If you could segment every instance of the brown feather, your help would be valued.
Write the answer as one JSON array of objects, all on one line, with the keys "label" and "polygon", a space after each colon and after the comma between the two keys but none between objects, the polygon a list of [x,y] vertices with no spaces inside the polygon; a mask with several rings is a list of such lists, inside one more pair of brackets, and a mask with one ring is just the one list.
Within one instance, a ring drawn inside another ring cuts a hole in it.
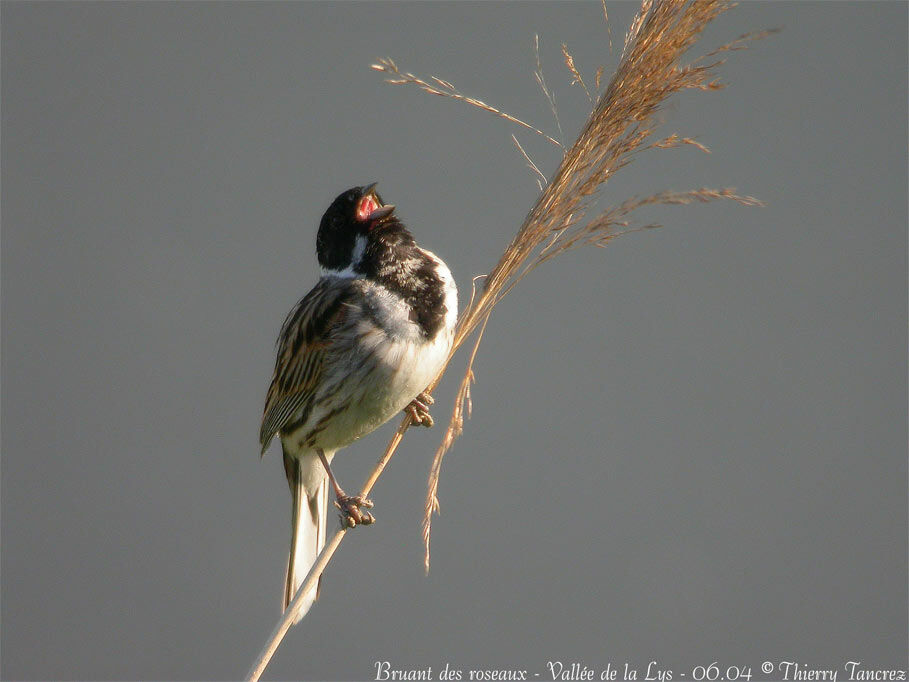
[{"label": "brown feather", "polygon": [[330,339],[334,330],[344,323],[349,309],[346,304],[355,286],[352,280],[331,277],[321,279],[287,316],[278,339],[278,352],[272,381],[267,394],[260,431],[260,442],[263,454],[272,439],[314,394],[320,383],[327,356],[330,354]]}]

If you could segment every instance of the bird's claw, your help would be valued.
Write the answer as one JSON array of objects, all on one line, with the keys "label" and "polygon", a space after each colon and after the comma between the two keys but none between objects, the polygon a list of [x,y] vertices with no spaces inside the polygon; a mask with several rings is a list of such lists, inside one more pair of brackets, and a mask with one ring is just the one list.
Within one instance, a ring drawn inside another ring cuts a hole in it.
[{"label": "bird's claw", "polygon": [[359,525],[369,525],[375,522],[375,518],[370,512],[365,510],[374,506],[372,501],[361,496],[350,496],[344,495],[337,498],[334,504],[340,510],[340,514],[342,527],[349,528],[353,528]]},{"label": "bird's claw", "polygon": [[434,421],[429,412],[429,407],[435,402],[432,397],[426,390],[419,395],[405,408],[405,412],[411,417],[413,423],[421,425],[430,428],[434,425]]}]

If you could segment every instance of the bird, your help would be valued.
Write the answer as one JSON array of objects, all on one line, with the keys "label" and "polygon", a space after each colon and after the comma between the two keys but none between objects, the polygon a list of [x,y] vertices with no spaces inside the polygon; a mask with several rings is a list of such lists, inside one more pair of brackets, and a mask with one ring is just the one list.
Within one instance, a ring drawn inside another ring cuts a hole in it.
[{"label": "bird", "polygon": [[[321,272],[320,280],[287,314],[276,343],[277,353],[273,376],[267,393],[259,435],[262,457],[276,434],[281,443],[285,473],[292,497],[292,530],[283,601],[285,611],[325,544],[331,485],[343,525],[351,527],[373,523],[372,501],[344,493],[330,467],[336,452],[374,430],[403,410],[410,415],[413,423],[431,426],[429,385],[445,365],[452,346],[457,316],[457,286],[447,265],[433,253],[420,247],[397,215],[395,205],[383,202],[374,183],[349,189],[337,196],[322,216],[316,239],[316,253]],[[305,595],[294,625],[309,611],[321,588],[321,581]]]}]

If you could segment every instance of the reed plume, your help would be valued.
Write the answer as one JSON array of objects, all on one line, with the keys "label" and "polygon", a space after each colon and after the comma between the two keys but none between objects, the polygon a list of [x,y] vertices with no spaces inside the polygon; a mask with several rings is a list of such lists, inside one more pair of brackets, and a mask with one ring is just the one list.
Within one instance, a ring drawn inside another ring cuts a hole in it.
[{"label": "reed plume", "polygon": [[[724,60],[705,61],[725,51],[742,49],[749,40],[765,36],[766,32],[745,35],[685,65],[680,60],[707,24],[734,4],[726,1],[645,0],[628,31],[619,68],[594,105],[584,127],[527,214],[521,227],[460,317],[452,353],[478,330],[447,428],[431,466],[422,528],[425,547],[425,568],[429,567],[432,513],[438,509],[437,496],[442,459],[462,431],[465,414],[469,414],[472,368],[484,327],[495,305],[534,268],[569,250],[588,245],[603,247],[616,236],[659,225],[631,226],[630,217],[640,207],[655,204],[683,204],[728,199],[750,206],[761,205],[756,198],[736,194],[732,188],[701,188],[678,192],[663,192],[632,198],[591,216],[599,191],[613,174],[645,150],[691,145],[707,153],[707,148],[695,140],[674,134],[654,141],[657,111],[669,95],[685,89],[716,90],[724,86],[716,80],[716,69]],[[419,84],[423,81],[410,74],[402,74],[391,60],[385,58],[372,67],[389,74],[390,84]],[[573,81],[590,97],[590,92],[565,44],[561,51]],[[551,105],[553,100],[542,76],[538,56],[535,77]],[[515,143],[535,173],[542,175],[515,139]],[[534,127],[519,120],[520,125],[555,141]]]}]

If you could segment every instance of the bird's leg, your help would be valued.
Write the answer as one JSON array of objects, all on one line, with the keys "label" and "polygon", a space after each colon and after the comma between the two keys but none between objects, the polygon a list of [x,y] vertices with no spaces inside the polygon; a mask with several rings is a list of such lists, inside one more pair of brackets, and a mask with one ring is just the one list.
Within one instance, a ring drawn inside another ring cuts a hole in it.
[{"label": "bird's leg", "polygon": [[433,426],[434,422],[429,413],[429,408],[434,402],[434,400],[428,391],[422,391],[404,410],[411,418],[414,424],[419,424],[429,428]]},{"label": "bird's leg", "polygon": [[335,506],[341,511],[341,521],[343,526],[353,528],[358,525],[370,525],[376,520],[371,513],[360,508],[373,508],[373,502],[361,496],[352,496],[346,495],[338,483],[322,450],[318,449],[318,454],[336,494]]}]

